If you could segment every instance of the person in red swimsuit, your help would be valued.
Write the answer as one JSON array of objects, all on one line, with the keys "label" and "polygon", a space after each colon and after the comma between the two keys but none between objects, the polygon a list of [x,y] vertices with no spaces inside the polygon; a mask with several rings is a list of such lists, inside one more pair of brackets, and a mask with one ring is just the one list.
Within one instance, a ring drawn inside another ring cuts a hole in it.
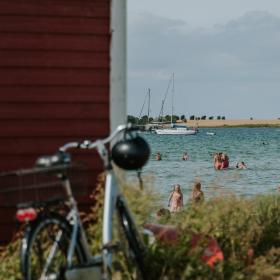
[{"label": "person in red swimsuit", "polygon": [[223,152],[221,156],[222,164],[221,169],[224,169],[229,167],[229,157],[224,153]]},{"label": "person in red swimsuit", "polygon": [[221,153],[215,153],[214,156],[214,168],[218,170],[222,168],[222,164]]}]

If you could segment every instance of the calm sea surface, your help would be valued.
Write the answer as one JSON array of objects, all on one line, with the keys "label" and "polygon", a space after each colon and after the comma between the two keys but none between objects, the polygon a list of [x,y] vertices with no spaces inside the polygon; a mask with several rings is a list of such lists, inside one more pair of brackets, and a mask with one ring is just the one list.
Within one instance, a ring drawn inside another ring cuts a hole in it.
[{"label": "calm sea surface", "polygon": [[[242,196],[251,196],[255,194],[276,192],[276,188],[280,183],[280,128],[201,128],[199,134],[192,136],[178,136],[149,134],[143,133],[142,135],[149,143],[151,147],[152,153],[149,163],[144,167],[144,175],[150,177],[154,187],[162,194],[163,198],[168,197],[172,185],[179,183],[181,186],[184,194],[184,198],[187,199],[194,181],[198,180],[202,183],[202,187],[206,197],[222,194],[234,194]],[[226,152],[230,159],[230,169],[217,171],[213,169],[213,153],[220,151]],[[248,168],[245,170],[239,170],[235,168],[236,161],[244,161]],[[162,155],[162,161],[155,161],[155,154],[159,151]],[[187,152],[190,160],[186,161],[181,160],[183,152]],[[209,136],[205,132],[215,132],[216,136]]]}]

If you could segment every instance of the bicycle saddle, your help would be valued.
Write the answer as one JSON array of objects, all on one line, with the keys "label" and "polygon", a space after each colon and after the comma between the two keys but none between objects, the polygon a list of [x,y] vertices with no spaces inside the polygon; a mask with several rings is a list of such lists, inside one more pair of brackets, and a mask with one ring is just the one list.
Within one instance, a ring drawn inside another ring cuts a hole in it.
[{"label": "bicycle saddle", "polygon": [[61,152],[59,152],[54,155],[48,156],[43,156],[38,158],[35,164],[36,167],[51,167],[61,165],[68,164],[71,162],[71,158],[69,154]]}]

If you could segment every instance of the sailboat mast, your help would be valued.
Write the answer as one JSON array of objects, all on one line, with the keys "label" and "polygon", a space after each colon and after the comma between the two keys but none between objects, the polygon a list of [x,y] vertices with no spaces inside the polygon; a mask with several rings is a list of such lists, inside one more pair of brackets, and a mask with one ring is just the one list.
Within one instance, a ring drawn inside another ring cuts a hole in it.
[{"label": "sailboat mast", "polygon": [[[148,87],[148,92],[146,93],[144,101],[142,105],[140,113],[138,119],[137,124],[139,124],[139,121],[142,115],[143,110],[146,103],[147,97],[148,95],[148,102],[150,103],[150,90]],[[149,107],[151,105],[149,104],[148,104]],[[149,115],[149,112],[148,113]]]},{"label": "sailboat mast", "polygon": [[147,113],[148,119],[148,125],[149,123],[150,109],[150,103],[151,91],[149,87],[148,92],[148,115]]},{"label": "sailboat mast", "polygon": [[160,120],[161,119],[162,121],[163,117],[163,114],[164,104],[166,100],[171,84],[172,80],[172,76],[171,76],[168,82],[168,86],[164,96],[164,100],[163,98],[161,108],[158,119]]},{"label": "sailboat mast", "polygon": [[171,118],[171,126],[173,122],[174,107],[174,72],[172,75],[172,103]]}]

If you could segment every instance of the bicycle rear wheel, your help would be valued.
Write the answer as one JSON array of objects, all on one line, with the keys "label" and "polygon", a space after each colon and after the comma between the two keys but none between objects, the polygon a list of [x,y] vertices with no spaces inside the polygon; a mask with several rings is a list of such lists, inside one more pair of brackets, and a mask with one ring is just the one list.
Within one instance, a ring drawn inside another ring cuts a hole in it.
[{"label": "bicycle rear wheel", "polygon": [[[21,255],[21,268],[24,280],[49,280],[64,279],[64,273],[66,266],[67,253],[70,242],[71,231],[71,227],[66,219],[65,219],[59,215],[53,213],[46,216],[44,216],[27,228],[22,244]],[[73,259],[73,264],[80,264],[84,261],[84,256],[82,248],[79,242],[77,242]]]}]

